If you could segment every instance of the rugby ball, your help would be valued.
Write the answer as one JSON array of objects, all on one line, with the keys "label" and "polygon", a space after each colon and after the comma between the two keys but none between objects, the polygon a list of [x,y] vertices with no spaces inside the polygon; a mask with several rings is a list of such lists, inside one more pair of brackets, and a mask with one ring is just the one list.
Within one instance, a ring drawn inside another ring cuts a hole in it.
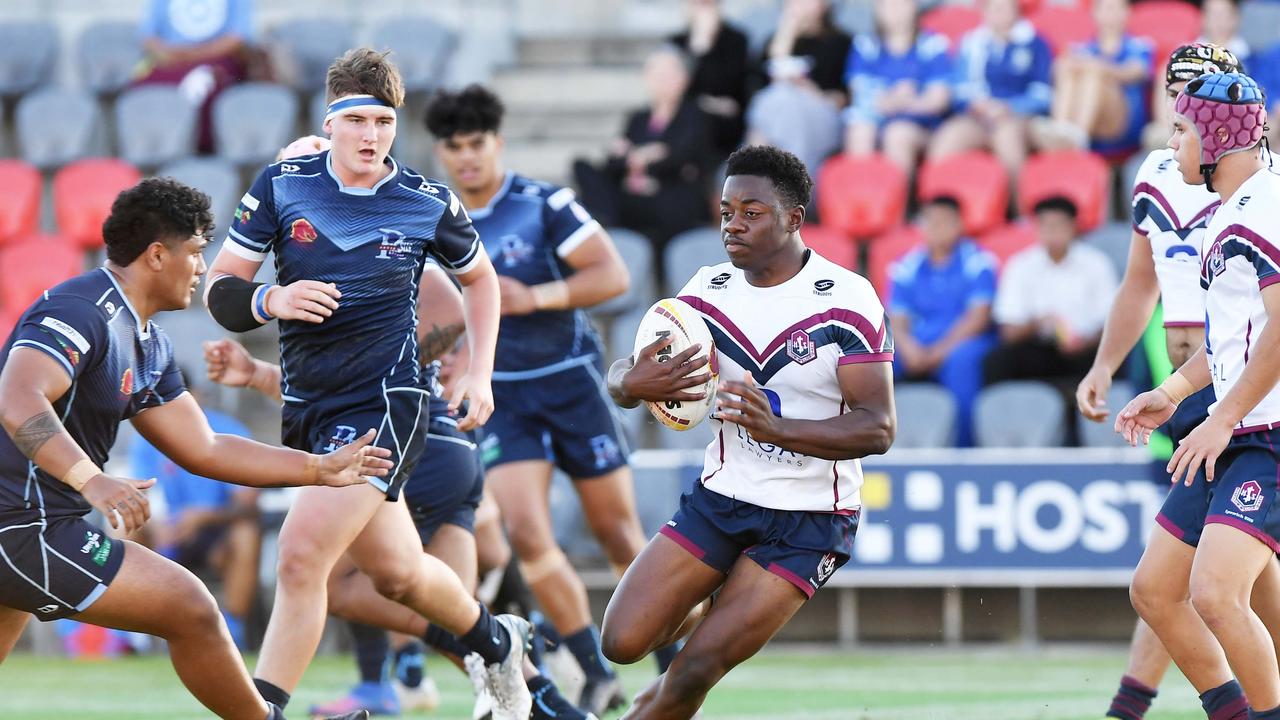
[{"label": "rugby ball", "polygon": [[645,402],[646,407],[659,422],[672,430],[683,431],[695,427],[706,418],[714,403],[718,377],[713,338],[700,313],[688,304],[676,298],[660,299],[647,310],[637,331],[632,357],[636,358],[641,350],[661,338],[671,336],[672,342],[658,354],[658,360],[663,363],[697,343],[703,348],[696,357],[710,357],[710,364],[696,372],[710,371],[712,377],[701,387],[689,388],[690,391],[703,391],[706,397],[696,401]]}]

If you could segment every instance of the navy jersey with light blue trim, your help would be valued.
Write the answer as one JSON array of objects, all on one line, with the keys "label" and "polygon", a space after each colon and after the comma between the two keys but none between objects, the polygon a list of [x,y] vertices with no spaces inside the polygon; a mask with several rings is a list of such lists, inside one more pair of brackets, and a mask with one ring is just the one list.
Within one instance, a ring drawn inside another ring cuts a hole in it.
[{"label": "navy jersey with light blue trim", "polygon": [[339,309],[322,323],[280,321],[282,391],[286,401],[308,401],[366,394],[380,387],[411,387],[419,385],[416,332],[417,294],[424,261],[429,255],[455,275],[469,270],[480,260],[483,249],[461,202],[447,186],[387,160],[392,171],[372,189],[343,187],[334,173],[328,152],[278,162],[265,168],[241,201],[229,231],[227,249],[239,256],[260,262],[269,250],[275,252],[278,283],[284,285],[307,279],[335,284],[341,294]]},{"label": "navy jersey with light blue trim", "polygon": [[[44,352],[57,361],[73,380],[67,392],[51,405],[72,438],[100,468],[105,465],[121,421],[180,396],[185,389],[169,339],[159,327],[149,321],[144,329],[111,273],[101,267],[67,281],[45,292],[24,314],[9,338],[0,361],[0,372],[15,349],[26,348]],[[7,433],[0,433],[0,513],[37,509],[45,517],[80,516],[92,509],[79,493],[34,465],[18,450]]]},{"label": "navy jersey with light blue trim", "polygon": [[[564,279],[574,272],[564,259],[601,227],[577,202],[573,190],[537,181],[509,172],[501,189],[486,207],[472,211],[471,216],[498,273],[530,286]],[[580,309],[537,312],[523,316],[505,316],[501,319],[495,362],[495,380],[529,377],[589,361],[601,351],[599,341],[585,313]]]}]

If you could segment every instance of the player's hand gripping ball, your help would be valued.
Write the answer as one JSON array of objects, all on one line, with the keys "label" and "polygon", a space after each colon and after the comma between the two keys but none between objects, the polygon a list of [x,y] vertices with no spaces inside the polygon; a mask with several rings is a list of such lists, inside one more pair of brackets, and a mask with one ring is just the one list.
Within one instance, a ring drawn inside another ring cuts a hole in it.
[{"label": "player's hand gripping ball", "polygon": [[[646,313],[637,332],[634,348],[634,364],[624,382],[629,396],[644,400],[649,411],[661,424],[678,431],[684,431],[696,426],[706,418],[713,404],[718,381],[714,342],[702,316],[693,307],[678,299],[669,298],[657,301]],[[709,372],[698,372],[705,367]]]}]

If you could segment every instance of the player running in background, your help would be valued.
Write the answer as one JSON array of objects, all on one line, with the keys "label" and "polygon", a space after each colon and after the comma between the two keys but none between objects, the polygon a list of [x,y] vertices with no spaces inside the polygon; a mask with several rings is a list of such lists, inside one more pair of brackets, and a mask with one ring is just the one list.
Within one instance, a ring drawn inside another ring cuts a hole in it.
[{"label": "player running in background", "polygon": [[[1139,169],[1132,192],[1133,232],[1124,277],[1111,309],[1093,366],[1077,388],[1077,404],[1086,418],[1101,423],[1109,416],[1106,400],[1114,374],[1143,333],[1157,302],[1162,300],[1167,352],[1172,366],[1181,367],[1204,342],[1204,304],[1199,282],[1202,236],[1220,199],[1203,186],[1185,183],[1171,149],[1165,148],[1152,151]],[[1208,483],[1173,484],[1134,578],[1132,587],[1133,603],[1143,617],[1152,617],[1160,626],[1156,631],[1140,618],[1133,637],[1129,665],[1106,715],[1124,720],[1140,720],[1147,712],[1170,662],[1169,651],[1181,652],[1207,631],[1189,604],[1186,583],[1209,505]],[[1170,55],[1166,68],[1166,97],[1170,107],[1187,82],[1207,72],[1240,72],[1240,63],[1229,51],[1216,46],[1197,43],[1180,46]],[[1214,670],[1206,671],[1190,649],[1177,661],[1201,696],[1211,717],[1225,708],[1243,707],[1244,699],[1222,660]],[[1175,445],[1206,417],[1214,398],[1213,387],[1206,387],[1183,402],[1165,428]],[[1265,605],[1277,613],[1280,596]]]},{"label": "player running in background", "polygon": [[[338,447],[350,441],[353,427],[378,427],[375,445],[391,449],[395,468],[386,480],[333,492],[300,492],[281,529],[275,601],[254,681],[266,699],[285,705],[314,654],[325,624],[327,578],[344,552],[385,597],[407,606],[454,635],[486,662],[496,718],[528,716],[530,698],[521,673],[529,624],[512,616],[492,617],[447,565],[423,552],[400,491],[422,451],[428,424],[428,392],[421,387],[416,330],[417,292],[426,255],[432,255],[462,282],[472,360],[467,375],[460,379],[450,407],[471,403],[458,428],[466,432],[484,422],[492,408],[489,378],[498,317],[498,288],[492,267],[461,204],[449,188],[399,165],[388,153],[396,133],[396,108],[403,103],[404,87],[397,70],[384,54],[357,48],[335,61],[328,71],[325,131],[331,136],[332,150],[276,163],[265,169],[239,203],[236,221],[211,270],[207,303],[214,318],[228,330],[245,331],[280,318],[284,441],[298,448]],[[268,251],[275,251],[278,286],[251,282]]]},{"label": "player running in background", "polygon": [[598,715],[626,701],[613,670],[600,652],[599,635],[590,613],[585,586],[556,543],[551,522],[549,492],[554,466],[563,469],[573,480],[587,522],[619,576],[643,548],[644,538],[636,510],[626,440],[603,388],[601,346],[583,309],[625,292],[629,274],[605,230],[576,202],[573,190],[542,183],[503,169],[500,127],[504,109],[497,96],[476,84],[459,92],[439,93],[428,110],[427,127],[436,140],[436,154],[460,195],[494,263],[502,289],[502,316],[494,375],[495,412],[485,429],[486,480],[499,505],[524,577],[554,627],[587,676],[578,706]]},{"label": "player running in background", "polygon": [[[730,262],[698,270],[679,297],[700,311],[711,329],[719,362],[720,396],[712,418],[717,437],[707,447],[702,478],[681,500],[679,510],[630,567],[606,609],[602,642],[608,658],[629,664],[678,637],[690,611],[717,590],[717,598],[666,672],[637,698],[626,718],[690,718],[722,675],[757,652],[849,558],[858,521],[862,472],[858,458],[888,451],[896,426],[892,387],[892,341],[884,309],[868,281],[806,248],[800,234],[813,185],[800,159],[772,146],[742,148],[729,157],[721,204],[721,230]],[[620,405],[631,407],[639,402],[695,399],[688,389],[707,380],[705,357],[693,361],[697,346],[661,363],[655,359],[661,340],[610,367],[609,391]]]},{"label": "player running in background", "polygon": [[[1280,506],[1276,505],[1280,433],[1280,355],[1272,350],[1280,343],[1280,323],[1268,322],[1280,309],[1280,178],[1270,172],[1260,150],[1266,118],[1262,91],[1250,77],[1237,73],[1206,74],[1187,83],[1175,101],[1171,148],[1184,182],[1204,185],[1223,200],[1207,226],[1200,279],[1205,293],[1206,343],[1157,389],[1139,395],[1118,414],[1115,427],[1132,443],[1144,442],[1191,394],[1212,383],[1216,399],[1205,418],[1181,440],[1168,466],[1175,483],[1209,482],[1209,506],[1194,556],[1170,569],[1184,572],[1190,560],[1189,603],[1178,606],[1179,633],[1165,633],[1167,619],[1134,602],[1189,678],[1198,673],[1216,673],[1227,688],[1233,673],[1248,700],[1247,716],[1252,720],[1280,719],[1280,670],[1269,631],[1249,605],[1257,581],[1274,567],[1274,553],[1280,549]],[[1205,702],[1211,717],[1244,717],[1244,707],[1215,711]],[[1167,571],[1147,582],[1173,584],[1185,577]],[[1177,543],[1167,542],[1169,555],[1182,559]],[[1192,609],[1204,623],[1195,623],[1185,610]],[[1203,465],[1204,479],[1196,477]]]},{"label": "player running in background", "polygon": [[194,697],[219,717],[237,720],[281,720],[281,708],[267,703],[254,688],[213,599],[201,581],[179,565],[132,541],[109,538],[104,530],[84,519],[91,510],[99,510],[117,530],[129,535],[151,516],[145,490],[155,482],[112,477],[101,472],[122,420],[129,419],[142,436],[185,469],[199,475],[247,486],[366,484],[364,476],[386,476],[391,465],[387,451],[371,447],[372,429],[345,447],[322,456],[264,445],[238,436],[214,433],[183,383],[169,338],[151,319],[159,312],[187,308],[205,269],[202,255],[212,223],[208,196],[168,179],[149,179],[119,194],[103,227],[107,264],[49,289],[23,315],[0,357],[0,418],[6,431],[0,441],[0,594],[0,661],[9,653],[33,613],[45,622],[66,617],[105,627],[152,634],[165,639],[175,671]]}]

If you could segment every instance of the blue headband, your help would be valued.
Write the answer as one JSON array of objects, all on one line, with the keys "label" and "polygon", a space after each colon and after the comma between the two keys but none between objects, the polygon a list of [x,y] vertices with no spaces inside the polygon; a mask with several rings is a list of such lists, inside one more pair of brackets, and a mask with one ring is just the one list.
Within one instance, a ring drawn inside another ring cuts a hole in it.
[{"label": "blue headband", "polygon": [[358,95],[349,95],[336,99],[327,106],[325,117],[325,122],[345,110],[355,107],[369,106],[393,108],[389,104],[371,95],[363,94]]}]

